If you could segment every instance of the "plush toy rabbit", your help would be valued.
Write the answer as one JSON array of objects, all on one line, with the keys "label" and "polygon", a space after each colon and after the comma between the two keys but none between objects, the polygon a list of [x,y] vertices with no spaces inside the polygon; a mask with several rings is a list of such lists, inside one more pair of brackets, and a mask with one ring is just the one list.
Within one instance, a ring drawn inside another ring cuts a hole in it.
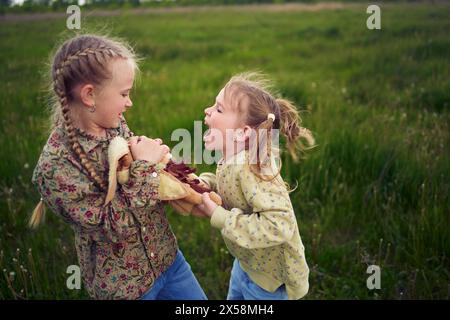
[{"label": "plush toy rabbit", "polygon": [[[192,169],[181,163],[174,163],[171,159],[171,155],[169,154],[157,165],[162,165],[166,168],[160,171],[159,199],[163,201],[169,201],[169,204],[180,214],[187,215],[191,213],[195,210],[194,206],[202,203],[201,193],[210,192],[210,198],[219,205],[223,205],[221,199],[216,193],[212,192],[206,184],[202,183],[194,173],[196,169]],[[129,177],[129,169],[133,160],[127,141],[120,136],[113,139],[110,143],[108,151],[109,169],[109,183],[108,190],[104,205],[107,205],[113,198],[115,194],[117,186],[117,182],[123,184],[127,182]]]}]

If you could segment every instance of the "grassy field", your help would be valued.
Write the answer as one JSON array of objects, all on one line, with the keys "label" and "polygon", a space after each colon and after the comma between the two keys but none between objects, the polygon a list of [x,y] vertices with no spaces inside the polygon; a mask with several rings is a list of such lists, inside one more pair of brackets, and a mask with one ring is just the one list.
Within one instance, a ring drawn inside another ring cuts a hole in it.
[{"label": "grassy field", "polygon": [[[129,40],[144,59],[141,65],[142,73],[133,94],[134,106],[127,114],[128,123],[134,132],[165,139],[171,147],[170,134],[176,128],[193,129],[193,120],[203,119],[203,108],[210,104],[227,79],[235,73],[248,70],[260,70],[273,78],[280,92],[297,103],[303,112],[304,124],[314,132],[318,145],[300,165],[284,157],[283,176],[293,186],[297,180],[300,187],[291,194],[311,271],[309,299],[448,299],[450,284],[449,188],[450,174],[450,60],[450,5],[408,5],[382,5],[382,31],[366,29],[366,6],[362,5],[335,10],[277,12],[229,9],[135,15],[125,13],[119,16],[101,17],[86,16],[82,23],[82,31],[105,31]],[[44,75],[49,55],[60,38],[70,36],[63,19],[47,19],[39,21],[0,22],[0,71],[2,83],[0,87],[0,150],[0,299],[75,299],[88,297],[84,290],[66,289],[66,267],[77,263],[71,230],[56,216],[49,214],[45,225],[36,231],[29,231],[26,222],[39,197],[30,182],[33,169],[48,136]],[[169,210],[168,215],[180,245],[210,300],[225,298],[232,260],[217,230],[211,228],[208,221],[178,216]],[[373,263],[381,267],[381,290],[368,290],[366,268]],[[198,171],[213,170],[212,166],[200,165]]]}]

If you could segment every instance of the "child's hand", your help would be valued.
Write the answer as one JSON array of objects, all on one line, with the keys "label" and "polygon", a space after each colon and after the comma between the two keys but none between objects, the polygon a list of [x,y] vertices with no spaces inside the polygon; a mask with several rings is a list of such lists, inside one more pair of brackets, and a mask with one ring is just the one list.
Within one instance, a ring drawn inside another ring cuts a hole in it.
[{"label": "child's hand", "polygon": [[157,163],[161,161],[164,157],[170,150],[168,146],[163,144],[161,139],[151,139],[144,136],[134,136],[130,138],[129,143],[130,149],[135,160],[144,160],[149,161],[152,165]]},{"label": "child's hand", "polygon": [[211,217],[214,211],[218,206],[215,202],[210,199],[209,195],[210,194],[206,192],[202,194],[202,204],[196,206],[195,208],[196,208],[204,214],[205,216],[210,217]]}]

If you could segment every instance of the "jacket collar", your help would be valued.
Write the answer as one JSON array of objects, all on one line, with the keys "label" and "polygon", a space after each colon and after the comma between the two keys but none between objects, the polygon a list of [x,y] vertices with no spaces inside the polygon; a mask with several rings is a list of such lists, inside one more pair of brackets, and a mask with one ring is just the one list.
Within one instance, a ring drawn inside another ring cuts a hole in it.
[{"label": "jacket collar", "polygon": [[[83,130],[79,128],[74,128],[77,139],[83,150],[87,153],[94,149],[98,146],[106,143],[107,144],[115,137],[119,135],[123,135],[124,131],[124,124],[125,120],[122,118],[118,128],[106,128],[106,137],[100,137],[90,134]],[[62,124],[59,127],[66,139],[69,140],[65,129]]]}]

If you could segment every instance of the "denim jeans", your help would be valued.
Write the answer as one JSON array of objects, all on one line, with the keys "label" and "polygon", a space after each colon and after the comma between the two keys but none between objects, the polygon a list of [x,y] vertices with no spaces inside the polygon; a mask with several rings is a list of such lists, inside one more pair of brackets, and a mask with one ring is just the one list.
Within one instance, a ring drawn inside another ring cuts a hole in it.
[{"label": "denim jeans", "polygon": [[232,270],[231,275],[227,300],[287,300],[288,298],[286,290],[285,285],[280,286],[275,292],[270,292],[262,288],[255,283],[250,279],[248,275],[241,267],[237,259],[235,259]]},{"label": "denim jeans", "polygon": [[175,260],[171,266],[156,279],[153,285],[141,298],[141,300],[206,300],[207,298],[205,294],[193,273],[190,266],[183,256],[182,252],[178,250]]}]

